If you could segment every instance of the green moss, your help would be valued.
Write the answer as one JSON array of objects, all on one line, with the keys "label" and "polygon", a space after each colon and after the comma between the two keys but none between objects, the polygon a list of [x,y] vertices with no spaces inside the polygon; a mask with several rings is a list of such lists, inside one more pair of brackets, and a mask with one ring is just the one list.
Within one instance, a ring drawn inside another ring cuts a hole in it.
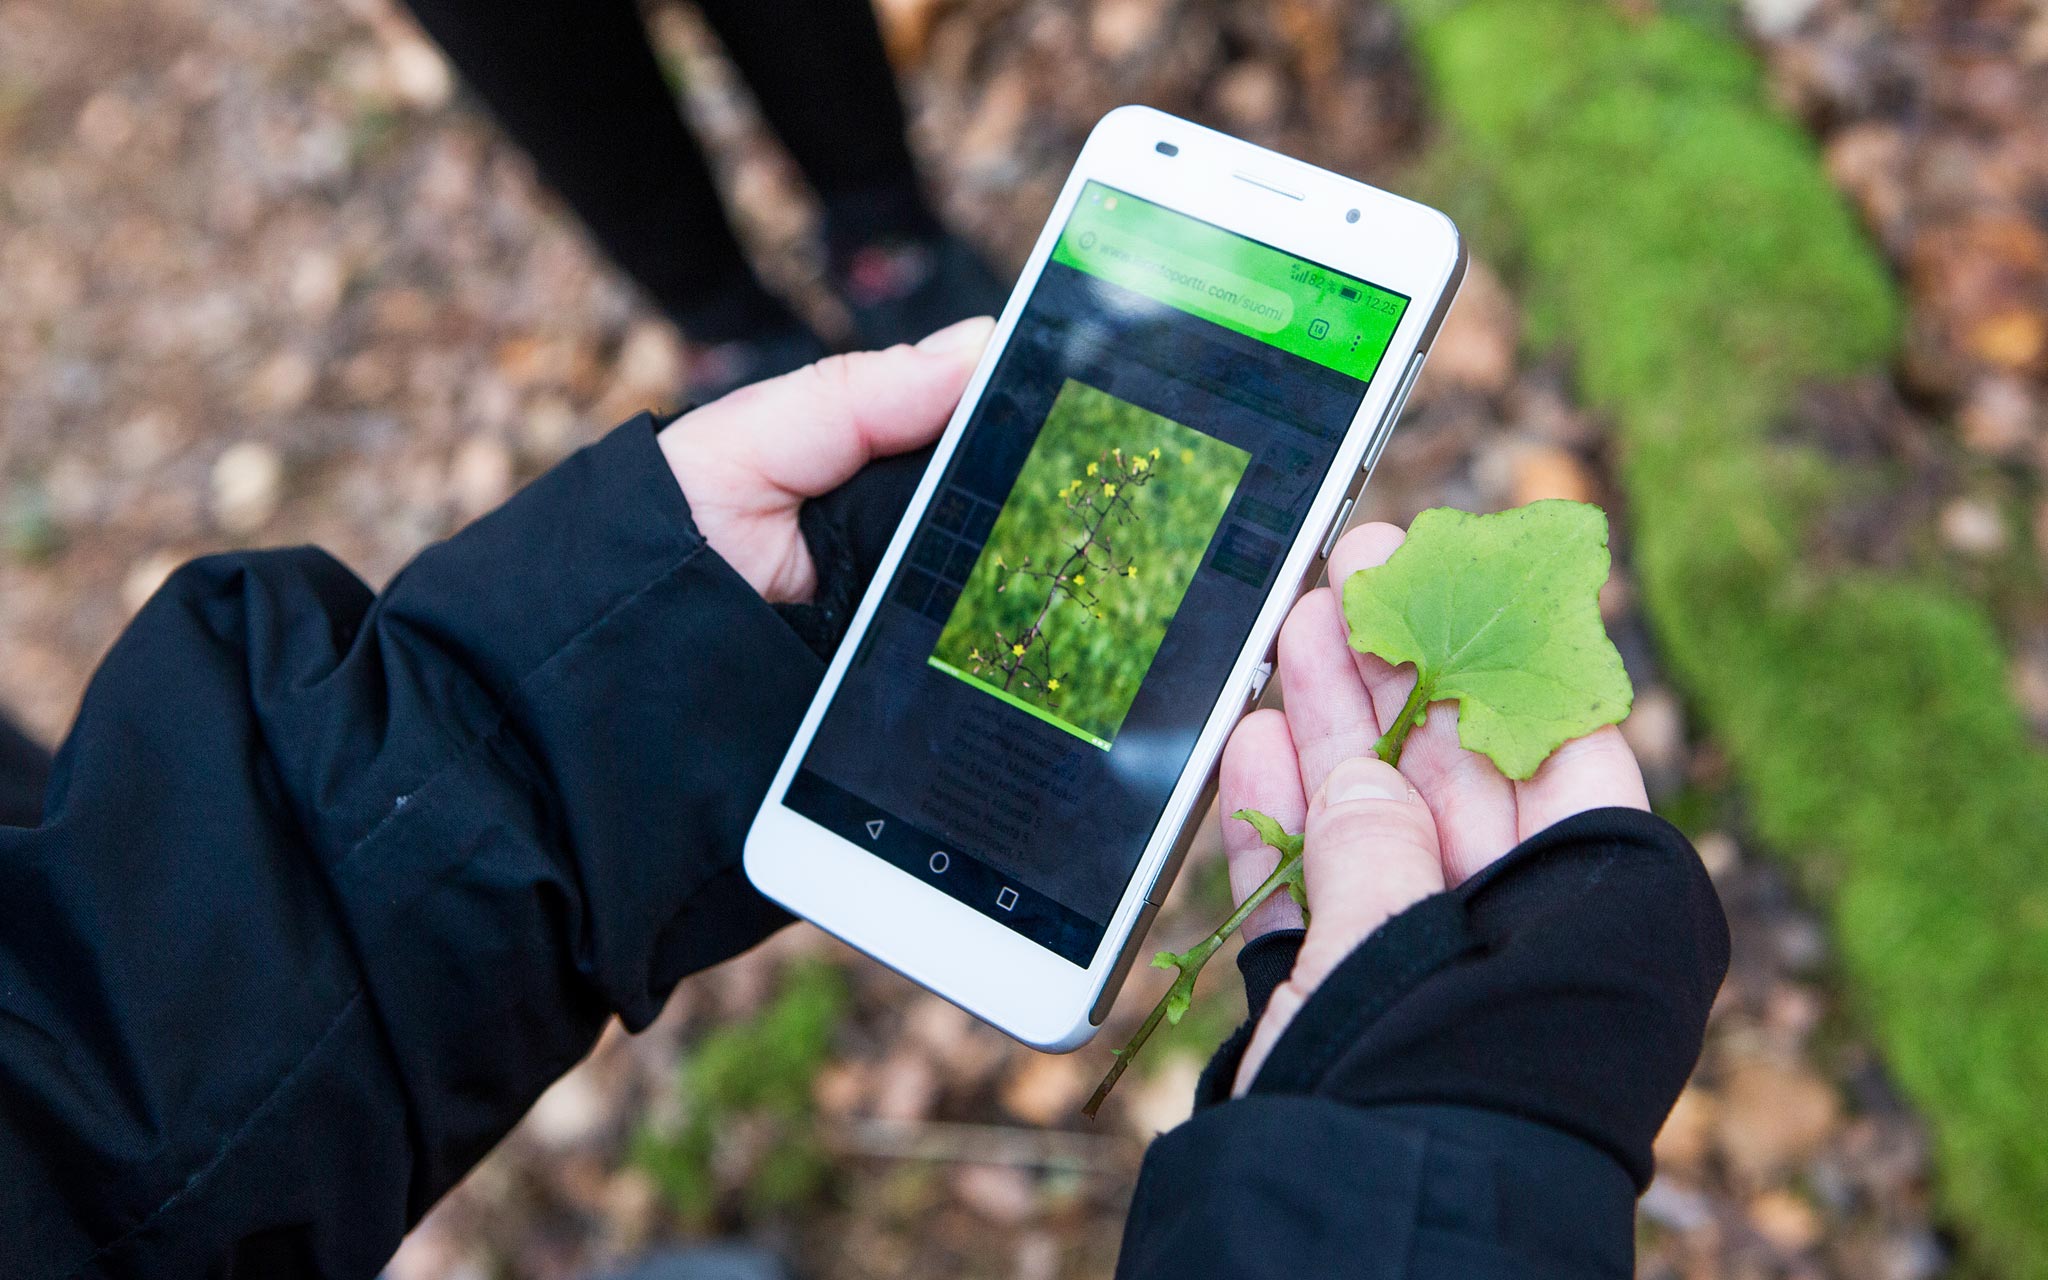
[{"label": "green moss", "polygon": [[43,563],[55,558],[64,548],[63,532],[52,515],[48,495],[38,486],[19,483],[0,493],[0,553],[23,563]]},{"label": "green moss", "polygon": [[815,1143],[812,1081],[829,1058],[833,1033],[851,1000],[843,975],[824,961],[806,960],[792,966],[776,999],[753,1019],[710,1033],[679,1066],[677,1088],[682,1120],[675,1125],[645,1127],[634,1140],[633,1160],[659,1184],[680,1219],[697,1228],[709,1223],[718,1207],[720,1141],[745,1130],[758,1141],[746,1178],[744,1200],[754,1213],[797,1207],[819,1192],[830,1166]]},{"label": "green moss", "polygon": [[1823,174],[1810,140],[1769,107],[1753,58],[1716,29],[1669,17],[1630,22],[1596,0],[1403,0],[1457,151],[1490,185],[1489,224],[1511,224],[1533,339],[1573,350],[1585,398],[1617,421],[1639,573],[1664,654],[1732,758],[1763,837],[1798,857],[1809,881],[1829,898],[1844,969],[1892,1070],[1934,1124],[1944,1205],[1983,1262],[2011,1276],[2048,1276],[2048,1016],[2048,883],[2039,853],[2048,805],[2048,762],[2031,745],[2006,689],[2004,653],[1982,607],[1933,576],[1825,569],[1805,555],[1816,519],[1852,482],[1821,458],[1770,438],[1803,386],[1881,367],[1894,353],[1900,306],[1877,254]]}]

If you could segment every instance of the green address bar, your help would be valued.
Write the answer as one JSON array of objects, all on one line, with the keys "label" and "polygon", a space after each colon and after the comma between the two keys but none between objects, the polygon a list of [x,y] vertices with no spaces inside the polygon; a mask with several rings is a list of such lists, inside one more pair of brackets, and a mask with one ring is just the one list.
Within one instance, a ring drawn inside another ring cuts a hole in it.
[{"label": "green address bar", "polygon": [[1405,297],[1096,182],[1088,182],[1053,251],[1054,261],[1363,381],[1372,378],[1408,303]]},{"label": "green address bar", "polygon": [[1078,262],[1069,264],[1178,308],[1213,318],[1233,328],[1242,326],[1263,334],[1276,334],[1287,328],[1294,316],[1294,300],[1285,292],[1157,242],[1141,241],[1110,229],[1090,227],[1072,238]]}]

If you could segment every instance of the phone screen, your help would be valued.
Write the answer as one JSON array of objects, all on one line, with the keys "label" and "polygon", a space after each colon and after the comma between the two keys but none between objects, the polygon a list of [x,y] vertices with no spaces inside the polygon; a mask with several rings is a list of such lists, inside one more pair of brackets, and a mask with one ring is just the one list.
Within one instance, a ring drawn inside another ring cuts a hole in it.
[{"label": "phone screen", "polygon": [[1402,296],[1097,182],[1087,183],[782,802],[860,847],[1079,966],[1090,964],[1154,828],[1410,301]]}]

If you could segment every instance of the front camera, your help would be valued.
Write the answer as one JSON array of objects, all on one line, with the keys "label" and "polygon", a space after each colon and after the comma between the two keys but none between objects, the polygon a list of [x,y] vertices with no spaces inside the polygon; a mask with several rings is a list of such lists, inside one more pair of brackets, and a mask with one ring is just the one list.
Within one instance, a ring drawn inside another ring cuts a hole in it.
[{"label": "front camera", "polygon": [[1355,224],[1360,220],[1360,210],[1356,208],[1352,208],[1347,211],[1345,215],[1346,223]]}]

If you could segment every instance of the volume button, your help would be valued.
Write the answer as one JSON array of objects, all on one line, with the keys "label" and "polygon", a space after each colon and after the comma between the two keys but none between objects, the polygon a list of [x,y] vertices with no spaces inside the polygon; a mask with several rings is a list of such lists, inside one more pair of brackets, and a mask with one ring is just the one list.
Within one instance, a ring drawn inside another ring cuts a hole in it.
[{"label": "volume button", "polygon": [[1256,704],[1263,694],[1274,669],[1274,663],[1270,660],[1260,661],[1254,669],[1248,687],[1247,704]]},{"label": "volume button", "polygon": [[1328,530],[1320,548],[1319,555],[1321,559],[1327,560],[1355,505],[1355,499],[1347,497],[1340,506]]},{"label": "volume button", "polygon": [[1378,460],[1397,423],[1426,358],[1427,351],[1418,351],[1413,355],[1393,396],[1376,429],[1375,440],[1362,465],[1362,470],[1369,474]]}]

